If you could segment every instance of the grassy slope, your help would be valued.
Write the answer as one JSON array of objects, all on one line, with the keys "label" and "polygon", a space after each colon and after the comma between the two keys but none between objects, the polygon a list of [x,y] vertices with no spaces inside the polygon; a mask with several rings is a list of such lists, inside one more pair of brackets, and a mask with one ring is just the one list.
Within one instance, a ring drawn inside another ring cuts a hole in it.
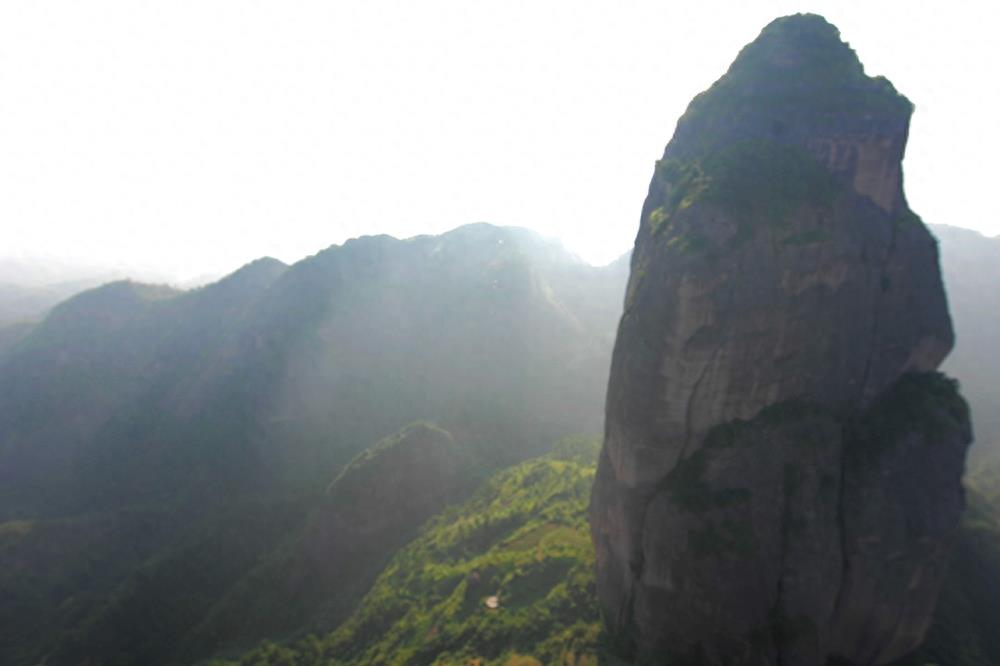
[{"label": "grassy slope", "polygon": [[[351,618],[326,638],[309,637],[287,648],[268,643],[239,659],[240,665],[289,664],[433,664],[522,665],[554,663],[576,666],[599,663],[600,633],[593,577],[593,555],[586,515],[598,441],[577,437],[560,443],[552,454],[517,465],[495,475],[465,504],[451,508],[428,523],[417,539],[395,556]],[[495,594],[499,599],[499,609],[487,609],[486,600]]]}]

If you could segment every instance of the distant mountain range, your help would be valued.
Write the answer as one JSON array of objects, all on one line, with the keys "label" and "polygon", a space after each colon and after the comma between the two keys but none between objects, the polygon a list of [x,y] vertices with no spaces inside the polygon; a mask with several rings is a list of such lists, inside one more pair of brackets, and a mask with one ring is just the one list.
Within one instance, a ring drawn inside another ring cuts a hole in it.
[{"label": "distant mountain range", "polygon": [[114,281],[130,279],[156,283],[169,283],[177,287],[186,289],[204,285],[218,279],[219,274],[202,276],[190,279],[177,280],[160,271],[127,266],[106,266],[77,264],[45,256],[31,258],[0,256],[0,329],[15,324],[27,324],[38,323],[58,303],[86,290]]},{"label": "distant mountain range", "polygon": [[[557,244],[528,231],[480,224],[401,241],[387,236],[358,238],[289,266],[270,258],[256,261],[214,284],[190,291],[119,281],[79,294],[55,307],[39,325],[18,328],[0,355],[0,522],[1,662],[33,663],[50,653],[50,663],[76,663],[84,654],[104,663],[123,650],[138,664],[169,659],[167,647],[196,649],[183,641],[260,558],[297,537],[336,472],[365,447],[417,419],[429,419],[448,429],[469,455],[464,489],[490,471],[540,453],[558,438],[576,432],[599,433],[609,357],[628,269],[624,258],[604,268],[589,267]],[[155,625],[112,622],[111,617],[137,618],[154,606],[181,604],[184,611]],[[234,631],[224,638],[246,639],[245,632]]]},{"label": "distant mountain range", "polygon": [[65,282],[36,286],[28,286],[17,284],[0,283],[0,326],[37,322],[45,316],[50,309],[60,302],[80,292],[100,285],[104,279]]}]

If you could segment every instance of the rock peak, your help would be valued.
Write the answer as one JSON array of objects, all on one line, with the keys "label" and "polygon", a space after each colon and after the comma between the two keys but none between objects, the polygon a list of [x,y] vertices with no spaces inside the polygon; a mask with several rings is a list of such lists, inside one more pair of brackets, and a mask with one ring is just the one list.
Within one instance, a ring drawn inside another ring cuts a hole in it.
[{"label": "rock peak", "polygon": [[812,71],[821,69],[837,78],[841,77],[855,79],[864,74],[864,69],[856,54],[847,43],[842,40],[839,30],[822,16],[814,14],[796,14],[776,19],[763,28],[759,36],[742,50],[732,65],[736,69],[765,65],[781,70],[802,69]]},{"label": "rock peak", "polygon": [[[714,159],[718,154],[752,142],[766,142],[809,157],[839,180],[871,198],[876,204],[890,212],[904,209],[900,166],[906,142],[912,105],[885,77],[868,77],[855,52],[840,38],[838,30],[819,16],[800,14],[776,20],[766,27],[755,41],[744,47],[725,75],[690,103],[663,158],[687,163]],[[715,161],[729,161],[725,154]]]},{"label": "rock peak", "polygon": [[[881,100],[867,100],[891,106],[895,101],[902,110],[908,108],[906,101],[884,77],[869,77],[855,51],[841,37],[839,30],[818,14],[796,14],[776,19],[766,26],[755,40],[742,49],[721,81],[746,84],[768,83],[790,89],[837,89],[842,95],[846,88],[855,88],[851,102],[864,101],[862,93]],[[840,107],[845,101],[827,97],[816,100],[817,103],[833,102]]]},{"label": "rock peak", "polygon": [[592,496],[591,519],[598,569],[598,593],[611,633],[636,657],[677,664],[821,666],[834,658],[848,664],[884,664],[917,647],[929,621],[962,504],[960,474],[970,435],[967,413],[954,385],[933,372],[951,348],[953,336],[933,238],[906,204],[900,170],[912,106],[884,79],[867,77],[857,57],[832,25],[816,15],[795,15],[772,22],[713,86],[692,101],[656,168],[642,212],[608,386],[605,439]]}]

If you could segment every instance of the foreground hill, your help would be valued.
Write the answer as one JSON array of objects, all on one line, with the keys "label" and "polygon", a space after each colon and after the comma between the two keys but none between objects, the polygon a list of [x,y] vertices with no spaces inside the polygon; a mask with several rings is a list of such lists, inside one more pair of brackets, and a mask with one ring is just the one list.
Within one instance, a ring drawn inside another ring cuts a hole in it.
[{"label": "foreground hill", "polygon": [[[298,666],[471,664],[506,666],[553,664],[568,666],[619,665],[609,653],[601,631],[595,596],[594,557],[585,520],[589,486],[593,477],[598,441],[581,438],[559,444],[553,453],[497,473],[466,503],[447,509],[424,526],[417,537],[394,557],[358,608],[338,630],[283,645],[269,642],[234,659],[213,661],[213,666]],[[1000,497],[1000,476],[978,473],[974,484],[968,513],[963,522],[942,599],[924,646],[896,666],[984,666],[1000,663],[1000,644],[994,631],[1000,616],[1000,507],[989,498]],[[486,605],[495,596],[497,608]]]},{"label": "foreground hill", "polygon": [[[18,334],[0,355],[0,565],[8,575],[0,576],[0,662],[74,664],[85,657],[109,664],[166,664],[181,644],[214,650],[215,636],[197,629],[256,566],[301,536],[310,515],[329,502],[323,488],[360,450],[417,419],[430,419],[447,429],[469,456],[467,488],[483,473],[536,454],[560,435],[598,430],[609,356],[625,277],[625,262],[594,269],[553,243],[525,230],[473,225],[442,235],[400,240],[384,236],[356,239],[289,266],[264,258],[216,283],[188,292],[129,282],[111,283],[58,305],[42,323]],[[227,628],[219,640],[257,640],[282,626]]]},{"label": "foreground hill", "polygon": [[239,664],[304,664],[314,665],[369,664],[488,664],[528,666],[540,664],[596,665],[601,651],[593,573],[593,551],[589,539],[586,514],[599,440],[579,437],[559,442],[551,454],[501,471],[488,480],[468,502],[445,511],[424,526],[418,537],[394,557],[357,609],[337,631],[321,638],[311,636],[286,648],[269,643],[237,660]]}]

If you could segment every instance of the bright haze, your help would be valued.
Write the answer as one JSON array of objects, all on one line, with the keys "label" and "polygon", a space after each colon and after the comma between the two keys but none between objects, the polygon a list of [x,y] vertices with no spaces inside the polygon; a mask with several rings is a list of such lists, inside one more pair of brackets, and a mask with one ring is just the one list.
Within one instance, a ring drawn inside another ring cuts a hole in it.
[{"label": "bright haze", "polygon": [[916,105],[905,166],[909,202],[925,221],[973,228],[992,236],[1000,231],[992,204],[994,170],[979,168],[985,156],[1000,154],[994,114],[999,105],[992,5],[963,3],[959,12],[928,2],[739,2],[434,2],[70,1],[9,0],[0,5],[0,256],[144,269],[179,280],[226,271],[263,254],[291,261],[353,236],[383,233],[406,237],[478,221],[525,226],[554,237],[588,261],[604,264],[630,248],[652,169],[689,99],[717,79],[736,55],[733,45],[748,43],[773,17],[800,11],[823,13],[858,52],[869,74],[886,74]]}]

